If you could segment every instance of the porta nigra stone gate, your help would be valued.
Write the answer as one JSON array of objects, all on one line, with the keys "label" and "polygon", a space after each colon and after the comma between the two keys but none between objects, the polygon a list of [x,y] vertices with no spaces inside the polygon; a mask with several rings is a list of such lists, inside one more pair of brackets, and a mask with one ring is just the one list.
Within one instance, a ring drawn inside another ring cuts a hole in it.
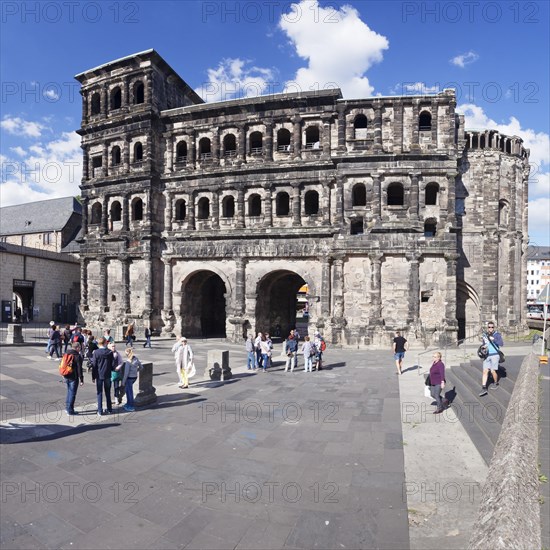
[{"label": "porta nigra stone gate", "polygon": [[206,104],[153,49],[85,71],[75,77],[82,84],[83,212],[84,235],[81,245],[81,315],[91,327],[126,325],[129,321],[192,337],[217,336],[240,342],[247,330],[272,331],[279,324],[283,335],[296,323],[296,291],[307,282],[311,330],[319,328],[330,342],[353,346],[388,345],[390,332],[400,328],[411,341],[427,344],[460,339],[491,318],[503,329],[524,324],[529,156],[520,138],[490,130],[465,131],[463,117],[457,114],[455,92],[449,89],[435,95],[343,99],[340,89],[273,95]]}]

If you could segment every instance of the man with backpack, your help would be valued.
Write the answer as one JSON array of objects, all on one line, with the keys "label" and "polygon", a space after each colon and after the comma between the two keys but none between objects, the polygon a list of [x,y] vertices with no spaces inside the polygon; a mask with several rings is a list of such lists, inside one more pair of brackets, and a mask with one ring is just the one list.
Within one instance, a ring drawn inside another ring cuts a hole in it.
[{"label": "man with backpack", "polygon": [[59,371],[62,376],[67,387],[66,403],[66,407],[65,411],[67,415],[72,416],[77,414],[74,408],[79,382],[81,387],[84,383],[84,378],[82,366],[81,346],[79,342],[74,342],[71,347],[63,356],[59,367]]},{"label": "man with backpack", "polygon": [[491,321],[488,323],[487,332],[483,332],[482,341],[482,345],[485,349],[487,355],[483,362],[482,387],[481,391],[479,394],[480,397],[487,395],[488,381],[489,372],[490,370],[493,380],[492,389],[497,389],[499,386],[498,369],[500,357],[500,349],[504,344],[502,336],[499,332],[495,330],[495,323]]},{"label": "man with backpack", "polygon": [[107,348],[105,337],[98,338],[98,348],[93,352],[91,361],[92,369],[92,381],[96,383],[97,393],[97,403],[98,407],[97,412],[98,416],[102,416],[105,414],[102,408],[103,396],[103,392],[105,392],[107,408],[107,413],[112,414],[111,383],[111,374],[115,367],[113,352]]},{"label": "man with backpack", "polygon": [[318,371],[322,370],[322,361],[323,353],[326,349],[326,343],[320,332],[316,331],[314,337],[314,345],[316,353],[315,357],[316,365],[316,370]]}]

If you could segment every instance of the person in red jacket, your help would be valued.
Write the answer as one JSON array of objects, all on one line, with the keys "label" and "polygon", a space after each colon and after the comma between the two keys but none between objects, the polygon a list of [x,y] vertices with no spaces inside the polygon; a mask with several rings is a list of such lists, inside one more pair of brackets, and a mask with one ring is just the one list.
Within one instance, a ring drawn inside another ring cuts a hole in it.
[{"label": "person in red jacket", "polygon": [[442,400],[441,395],[441,391],[445,386],[445,366],[441,359],[442,357],[441,352],[435,352],[433,355],[433,362],[429,372],[430,378],[430,390],[432,398],[436,400],[436,409],[433,414],[439,414],[443,412],[447,400]]}]

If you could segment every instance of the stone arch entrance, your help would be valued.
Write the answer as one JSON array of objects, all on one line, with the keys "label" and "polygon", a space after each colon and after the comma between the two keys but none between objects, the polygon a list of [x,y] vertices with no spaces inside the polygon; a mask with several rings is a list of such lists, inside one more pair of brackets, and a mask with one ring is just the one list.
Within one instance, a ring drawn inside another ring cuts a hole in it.
[{"label": "stone arch entrance", "polygon": [[458,326],[458,341],[478,334],[481,322],[479,297],[476,291],[467,283],[463,281],[457,281],[457,307],[456,314]]},{"label": "stone arch entrance", "polygon": [[182,284],[181,321],[182,335],[189,337],[199,337],[206,338],[213,337],[224,338],[226,334],[226,285],[219,275],[211,271],[201,270],[190,275]]},{"label": "stone arch entrance", "polygon": [[272,336],[278,333],[277,327],[280,326],[280,336],[284,338],[296,324],[297,302],[297,296],[299,289],[308,283],[299,275],[289,270],[277,270],[266,275],[258,283],[255,315],[256,323],[256,331],[268,331]]}]

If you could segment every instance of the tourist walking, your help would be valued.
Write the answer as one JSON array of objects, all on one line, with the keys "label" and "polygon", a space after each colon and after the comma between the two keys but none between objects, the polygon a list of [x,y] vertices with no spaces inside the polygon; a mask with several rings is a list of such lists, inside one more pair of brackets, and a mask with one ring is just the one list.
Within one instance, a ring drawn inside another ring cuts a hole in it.
[{"label": "tourist walking", "polygon": [[52,328],[50,339],[51,343],[50,344],[49,359],[52,360],[53,358],[53,352],[55,351],[58,360],[60,358],[61,344],[61,334],[58,327],[55,324]]},{"label": "tourist walking", "polygon": [[398,376],[402,374],[402,364],[405,354],[408,349],[408,343],[406,339],[401,335],[400,331],[396,331],[392,346]]},{"label": "tourist walking", "polygon": [[84,384],[84,379],[82,366],[83,362],[81,354],[81,344],[77,342],[72,344],[71,348],[64,355],[72,355],[72,373],[63,376],[67,389],[65,413],[70,416],[78,414],[77,413],[74,408],[78,387]]},{"label": "tourist walking", "polygon": [[265,374],[269,365],[271,354],[271,347],[268,340],[266,335],[262,335],[260,342],[260,346],[261,362],[262,370]]},{"label": "tourist walking", "polygon": [[114,342],[107,345],[108,349],[112,351],[113,355],[113,365],[114,369],[111,375],[111,379],[114,395],[116,401],[120,406],[124,393],[124,387],[122,383],[122,374],[119,372],[124,362],[124,359],[122,355],[116,348],[116,344]]},{"label": "tourist walking", "polygon": [[322,370],[323,353],[326,348],[326,344],[323,337],[319,331],[316,331],[314,337],[314,342],[313,342],[315,349],[315,367],[316,371]]},{"label": "tourist walking", "polygon": [[445,386],[445,366],[442,360],[442,356],[440,352],[435,352],[432,357],[433,358],[433,362],[429,372],[430,382],[430,392],[432,397],[436,402],[436,409],[433,414],[439,414],[443,412],[444,408],[443,403],[448,401],[446,400],[442,401],[441,395],[441,391]]},{"label": "tourist walking", "polygon": [[498,368],[500,356],[498,349],[504,345],[502,336],[496,329],[495,322],[489,322],[487,328],[487,332],[483,332],[482,339],[482,346],[485,348],[487,355],[483,362],[482,389],[479,395],[481,397],[487,395],[489,370],[491,372],[493,383],[492,389],[499,388]]},{"label": "tourist walking", "polygon": [[247,370],[256,370],[256,358],[255,347],[253,337],[250,333],[246,339],[245,348],[247,355]]},{"label": "tourist walking", "polygon": [[149,327],[145,327],[144,332],[145,339],[145,343],[143,345],[144,348],[147,347],[151,348],[151,330]]},{"label": "tourist walking", "polygon": [[304,342],[302,345],[301,351],[304,357],[304,372],[312,372],[312,361],[315,354],[315,349],[313,344],[310,340],[310,336],[304,336]]},{"label": "tourist walking", "polygon": [[128,325],[128,326],[125,333],[126,342],[126,346],[129,347],[133,347],[133,343],[135,339],[134,328],[134,324],[133,322]]},{"label": "tourist walking", "polygon": [[67,324],[64,329],[62,334],[62,338],[64,346],[64,350],[63,353],[67,353],[67,350],[71,347],[72,333],[71,329],[69,324]]},{"label": "tourist walking", "polygon": [[179,388],[185,389],[189,387],[189,374],[192,369],[193,363],[193,352],[190,345],[188,343],[186,337],[181,337],[180,342],[181,345],[177,348],[176,355],[176,367],[179,379]]},{"label": "tourist walking", "polygon": [[140,361],[134,354],[133,348],[127,348],[125,351],[126,359],[123,364],[124,365],[118,368],[123,371],[122,376],[122,382],[126,396],[126,403],[123,408],[129,412],[135,411],[134,402],[133,385],[137,379],[138,373],[142,371],[143,367]]},{"label": "tourist walking", "polygon": [[111,330],[109,329],[105,329],[104,332],[104,337],[107,342],[108,343],[112,343],[114,342],[114,338],[111,335]]},{"label": "tourist walking", "polygon": [[262,336],[263,336],[262,332],[258,332],[257,336],[254,342],[255,346],[256,358],[256,362],[257,368],[263,367],[262,366],[262,359],[261,346]]},{"label": "tourist walking", "polygon": [[293,372],[295,367],[297,367],[298,343],[293,335],[292,330],[285,343],[285,353],[287,357],[284,372],[288,372],[290,366],[290,372]]},{"label": "tourist walking", "polygon": [[[98,341],[98,348],[93,352],[91,361],[92,369],[92,381],[96,383],[97,397],[97,413],[99,417],[107,413],[112,413],[111,386],[111,373],[114,367],[114,361],[113,352],[107,348],[106,338],[102,337]],[[105,412],[102,406],[103,391],[105,393],[107,408]]]}]

